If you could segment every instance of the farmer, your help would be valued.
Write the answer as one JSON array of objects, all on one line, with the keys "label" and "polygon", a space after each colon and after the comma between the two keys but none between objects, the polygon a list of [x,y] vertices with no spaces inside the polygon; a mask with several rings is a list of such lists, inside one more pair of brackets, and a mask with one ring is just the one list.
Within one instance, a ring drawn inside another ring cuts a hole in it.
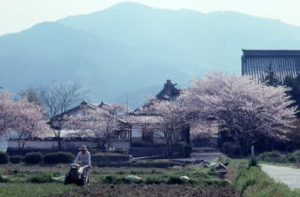
[{"label": "farmer", "polygon": [[87,166],[89,166],[84,169],[84,174],[87,175],[88,171],[91,166],[91,157],[90,153],[85,145],[82,145],[79,150],[81,151],[77,154],[77,155],[74,161],[74,163],[80,163],[81,167]]}]

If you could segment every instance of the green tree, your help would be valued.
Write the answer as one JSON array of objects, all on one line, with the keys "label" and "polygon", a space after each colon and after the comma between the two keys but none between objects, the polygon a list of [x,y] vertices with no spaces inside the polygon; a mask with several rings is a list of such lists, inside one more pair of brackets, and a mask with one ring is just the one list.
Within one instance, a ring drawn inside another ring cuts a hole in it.
[{"label": "green tree", "polygon": [[20,93],[19,91],[19,96],[24,99],[25,98],[30,102],[34,103],[41,106],[41,101],[38,90],[34,88],[30,87],[26,89],[21,91]]},{"label": "green tree", "polygon": [[284,85],[290,88],[291,89],[287,91],[287,93],[294,102],[295,103],[291,104],[292,107],[296,107],[298,111],[297,114],[298,117],[300,117],[300,111],[299,113],[300,107],[300,74],[299,74],[294,78],[291,76],[287,76],[284,81]]},{"label": "green tree", "polygon": [[276,74],[276,73],[272,68],[271,64],[270,64],[267,71],[265,76],[262,76],[261,82],[268,86],[272,86],[276,87],[282,85],[282,84],[279,78]]}]

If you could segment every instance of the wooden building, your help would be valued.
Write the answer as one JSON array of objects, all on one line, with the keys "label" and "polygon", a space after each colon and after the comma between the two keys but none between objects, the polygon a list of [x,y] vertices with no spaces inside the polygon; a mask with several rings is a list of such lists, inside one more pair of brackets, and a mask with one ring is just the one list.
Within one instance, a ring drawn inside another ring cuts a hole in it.
[{"label": "wooden building", "polygon": [[257,82],[260,82],[262,78],[264,78],[269,71],[272,70],[282,83],[287,76],[295,77],[300,71],[300,50],[243,50],[242,63],[242,75],[247,75]]}]

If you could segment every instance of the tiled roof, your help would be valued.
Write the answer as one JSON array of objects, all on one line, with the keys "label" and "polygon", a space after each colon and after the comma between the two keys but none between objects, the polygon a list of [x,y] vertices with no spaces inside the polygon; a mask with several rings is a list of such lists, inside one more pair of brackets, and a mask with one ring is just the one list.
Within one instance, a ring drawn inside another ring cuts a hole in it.
[{"label": "tiled roof", "polygon": [[162,123],[163,120],[162,119],[160,116],[142,115],[126,115],[122,117],[123,119],[131,124],[157,124]]},{"label": "tiled roof", "polygon": [[[61,138],[78,137],[96,137],[94,133],[94,132],[88,130],[84,131],[74,130],[65,130],[63,129],[59,132],[61,132],[60,136]],[[55,137],[53,133],[51,132],[52,133],[48,132],[50,133],[45,133],[38,136],[40,138],[46,138]]]},{"label": "tiled roof", "polygon": [[275,72],[275,73],[279,78],[282,82],[287,76],[295,77],[300,71],[300,50],[243,50],[242,63],[242,75],[247,75],[259,82],[261,78],[265,76],[270,69]]}]

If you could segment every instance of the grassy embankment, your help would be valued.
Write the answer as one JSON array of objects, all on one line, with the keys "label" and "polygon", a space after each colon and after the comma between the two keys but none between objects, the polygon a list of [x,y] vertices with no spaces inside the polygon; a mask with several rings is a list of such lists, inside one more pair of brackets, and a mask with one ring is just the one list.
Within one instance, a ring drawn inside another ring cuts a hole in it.
[{"label": "grassy embankment", "polygon": [[300,190],[292,190],[287,186],[281,183],[277,183],[262,171],[259,166],[255,166],[249,167],[248,165],[248,161],[244,160],[230,160],[228,178],[231,180],[236,192],[239,195],[243,197],[300,197]]}]

